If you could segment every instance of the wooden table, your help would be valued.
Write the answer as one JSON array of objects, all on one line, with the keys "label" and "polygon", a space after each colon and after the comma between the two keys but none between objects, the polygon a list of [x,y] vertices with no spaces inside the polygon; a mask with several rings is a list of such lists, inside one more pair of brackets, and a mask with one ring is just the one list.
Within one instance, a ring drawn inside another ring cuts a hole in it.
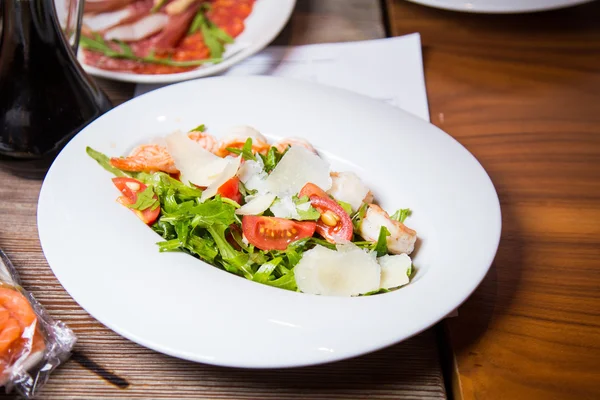
[{"label": "wooden table", "polygon": [[[55,278],[42,254],[37,234],[35,217],[40,181],[20,179],[0,170],[0,245],[17,265],[26,289],[30,290],[55,318],[64,320],[80,337],[72,358],[54,373],[39,397],[45,399],[158,398],[255,399],[311,398],[330,399],[446,399],[435,330],[431,330],[391,348],[355,359],[322,366],[298,369],[258,371],[223,368],[186,362],[151,351],[121,337],[98,323],[74,302]],[[384,30],[379,2],[371,0],[300,0],[291,21],[276,42],[280,44],[295,44],[359,40],[384,37]],[[132,97],[134,85],[100,80],[101,84],[116,105]]]},{"label": "wooden table", "polygon": [[432,9],[399,0],[388,0],[389,27],[393,36],[420,31],[424,49],[424,63],[432,121],[467,147],[486,168],[498,191],[503,212],[503,232],[496,260],[482,285],[460,309],[459,317],[447,321],[447,329],[455,356],[453,390],[455,399],[600,399],[600,2],[545,13],[526,15],[474,15]]}]

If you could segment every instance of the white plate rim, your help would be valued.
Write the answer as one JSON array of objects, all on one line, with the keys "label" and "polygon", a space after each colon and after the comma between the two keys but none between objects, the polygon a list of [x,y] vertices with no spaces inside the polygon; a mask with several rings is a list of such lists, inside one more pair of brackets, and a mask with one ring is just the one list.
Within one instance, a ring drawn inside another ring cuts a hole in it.
[{"label": "white plate rim", "polygon": [[[414,336],[433,325],[465,301],[482,281],[493,261],[500,241],[501,225],[501,215],[500,204],[494,187],[488,175],[476,158],[454,139],[436,127],[425,122],[414,116],[393,107],[345,90],[280,78],[266,77],[214,77],[208,79],[184,82],[148,93],[115,108],[125,110],[131,102],[152,99],[181,87],[202,85],[201,81],[211,82],[236,81],[240,83],[257,82],[271,82],[275,85],[301,86],[310,87],[336,96],[353,98],[373,104],[377,103],[377,107],[392,108],[405,118],[424,126],[429,126],[429,130],[438,137],[448,139],[476,166],[485,177],[485,190],[495,198],[489,205],[490,218],[494,226],[487,239],[487,246],[491,251],[485,257],[476,273],[472,275],[468,285],[458,297],[455,296],[452,302],[444,303],[429,312],[430,317],[427,322],[412,330],[410,334],[399,337],[392,335],[393,339],[381,340],[375,343],[363,345],[355,349],[334,354],[311,356],[301,360],[288,360],[265,363],[259,360],[239,360],[235,358],[209,359],[199,355],[182,352],[133,334],[101,317],[97,317],[97,310],[87,304],[81,304],[72,293],[73,287],[64,284],[64,272],[56,269],[58,260],[57,253],[46,243],[49,237],[53,235],[53,228],[45,221],[54,210],[48,207],[51,181],[55,179],[52,175],[60,163],[62,152],[50,169],[43,184],[38,205],[38,228],[43,251],[54,273],[70,295],[87,311],[102,323],[119,334],[144,346],[172,356],[198,362],[224,366],[247,368],[279,368],[296,367],[321,364],[357,356],[381,349]],[[361,298],[365,302],[381,303],[385,295]],[[84,137],[89,126],[78,135],[80,139],[75,138],[63,151],[67,150],[74,143]],[[337,302],[339,298],[321,298],[323,302]],[[286,295],[303,296],[307,295],[276,290]],[[108,118],[110,112],[99,118]],[[410,285],[402,290],[412,290]],[[251,285],[259,285],[240,279]],[[216,271],[222,275],[226,272]],[[273,291],[270,295],[276,295]]]},{"label": "white plate rim", "polygon": [[84,71],[93,76],[119,81],[143,84],[163,84],[179,82],[218,74],[226,70],[232,66],[259,52],[271,43],[283,29],[290,19],[297,0],[279,0],[282,6],[288,6],[285,10],[285,17],[277,20],[271,33],[263,38],[263,40],[255,42],[219,63],[180,73],[168,74],[158,74],[148,75],[106,70],[85,64],[83,60],[83,52],[78,52],[78,60]]}]

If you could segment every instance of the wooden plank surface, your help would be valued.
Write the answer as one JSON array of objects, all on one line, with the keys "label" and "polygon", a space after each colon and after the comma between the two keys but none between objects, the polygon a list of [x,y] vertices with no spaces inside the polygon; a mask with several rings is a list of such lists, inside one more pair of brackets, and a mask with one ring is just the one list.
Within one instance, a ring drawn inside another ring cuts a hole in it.
[{"label": "wooden plank surface", "polygon": [[498,191],[503,212],[503,232],[497,257],[483,284],[460,309],[458,318],[448,320],[447,327],[455,355],[456,366],[455,397],[466,399],[600,399],[600,18],[600,2],[545,13],[526,15],[474,15],[432,9],[401,1],[388,0],[390,23],[394,36],[420,31],[424,48],[424,61],[432,121],[465,145],[487,169]]},{"label": "wooden plank surface", "polygon": [[[117,335],[93,319],[71,299],[51,272],[41,251],[37,233],[35,218],[40,181],[20,179],[0,170],[0,244],[19,269],[25,288],[33,292],[55,318],[65,321],[79,337],[73,357],[54,373],[39,398],[52,399],[144,398],[163,399],[181,398],[208,399],[226,398],[231,399],[364,399],[446,399],[434,330],[430,330],[403,343],[360,358],[321,366],[297,369],[258,371],[214,367],[175,359],[144,348]],[[379,2],[368,0],[299,0],[291,21],[275,42],[279,44],[297,44],[371,39],[384,36]],[[130,84],[99,80],[101,85],[116,105],[130,98],[135,87]]]}]

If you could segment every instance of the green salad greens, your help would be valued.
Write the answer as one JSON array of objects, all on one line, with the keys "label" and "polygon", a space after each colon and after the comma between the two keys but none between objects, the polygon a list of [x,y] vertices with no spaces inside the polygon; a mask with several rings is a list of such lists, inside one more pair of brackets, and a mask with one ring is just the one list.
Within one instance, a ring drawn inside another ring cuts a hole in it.
[{"label": "green salad greens", "polygon": [[[193,185],[189,185],[164,172],[137,172],[125,171],[114,167],[106,155],[88,147],[87,154],[106,170],[121,179],[130,178],[141,183],[134,199],[124,205],[139,212],[161,210],[149,226],[165,240],[156,243],[160,252],[184,252],[231,273],[259,283],[293,291],[298,290],[294,270],[306,251],[318,245],[335,251],[337,246],[315,234],[292,242],[283,250],[261,250],[251,243],[243,234],[242,218],[248,217],[236,214],[236,210],[242,206],[236,201],[218,194],[212,198],[201,201],[203,190]],[[374,253],[378,258],[388,254],[387,238],[391,233],[385,226],[381,226],[378,239],[374,241],[364,240],[358,233],[368,205],[364,204],[353,213],[351,204],[341,201],[336,202],[350,216],[352,243],[362,249]],[[230,152],[240,155],[244,160],[256,162],[259,156],[266,174],[272,171],[286,154],[273,147],[265,154],[252,154],[252,140],[248,139],[242,148],[229,148]],[[295,220],[312,224],[314,233],[315,221],[320,221],[322,210],[311,205],[309,197],[294,195],[291,200],[298,212]],[[409,209],[400,209],[391,218],[397,221],[403,221],[411,214]],[[242,202],[255,194],[240,182],[239,186]],[[380,289],[363,295],[386,292],[388,289]],[[204,124],[194,130],[204,132]],[[268,210],[261,215],[269,216]]]}]

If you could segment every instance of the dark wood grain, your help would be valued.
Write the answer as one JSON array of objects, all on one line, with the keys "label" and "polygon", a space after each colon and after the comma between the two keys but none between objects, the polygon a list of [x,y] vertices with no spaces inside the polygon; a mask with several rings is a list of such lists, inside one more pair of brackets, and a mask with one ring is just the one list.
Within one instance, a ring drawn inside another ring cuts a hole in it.
[{"label": "dark wood grain", "polygon": [[[56,371],[39,396],[44,399],[150,398],[155,399],[308,399],[446,399],[434,331],[430,330],[405,342],[382,351],[355,359],[322,366],[298,369],[258,371],[223,368],[183,361],[151,351],[121,337],[94,320],[67,294],[52,273],[41,251],[35,220],[40,181],[20,179],[0,170],[0,244],[18,268],[24,284],[49,311],[52,316],[65,322],[73,329],[79,338],[73,357]],[[370,39],[383,36],[379,3],[371,0],[299,0],[291,22],[277,40],[278,44],[292,44]],[[135,85],[104,80],[97,80],[116,106],[132,96]]]},{"label": "dark wood grain", "polygon": [[552,12],[526,15],[473,15],[432,9],[401,1],[388,0],[390,23],[394,36],[420,31],[424,48],[425,70],[432,121],[457,139],[475,155],[490,174],[500,197],[503,215],[503,233],[496,260],[482,285],[460,309],[458,318],[448,320],[447,329],[455,356],[455,398],[471,399],[600,399],[600,18],[600,2]]}]

